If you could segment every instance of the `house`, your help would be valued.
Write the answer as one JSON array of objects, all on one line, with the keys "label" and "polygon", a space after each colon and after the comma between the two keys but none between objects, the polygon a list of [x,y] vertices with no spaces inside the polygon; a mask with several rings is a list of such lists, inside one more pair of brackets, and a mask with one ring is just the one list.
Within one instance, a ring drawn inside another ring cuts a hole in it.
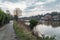
[{"label": "house", "polygon": [[44,15],[44,20],[48,20],[46,21],[52,20],[52,18],[51,14],[48,13]]},{"label": "house", "polygon": [[60,19],[60,15],[58,15],[51,17],[54,19],[52,20],[59,21]]},{"label": "house", "polygon": [[44,20],[44,17],[41,17],[41,20]]}]

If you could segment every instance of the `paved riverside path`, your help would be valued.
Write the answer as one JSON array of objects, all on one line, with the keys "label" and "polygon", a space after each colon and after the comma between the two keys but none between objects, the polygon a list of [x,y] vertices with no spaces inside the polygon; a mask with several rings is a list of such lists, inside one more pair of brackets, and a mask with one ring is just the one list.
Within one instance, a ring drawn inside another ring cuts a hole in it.
[{"label": "paved riverside path", "polygon": [[14,37],[16,37],[13,27],[13,21],[10,21],[10,23],[4,26],[5,27],[1,30],[0,31],[0,40],[18,40]]}]

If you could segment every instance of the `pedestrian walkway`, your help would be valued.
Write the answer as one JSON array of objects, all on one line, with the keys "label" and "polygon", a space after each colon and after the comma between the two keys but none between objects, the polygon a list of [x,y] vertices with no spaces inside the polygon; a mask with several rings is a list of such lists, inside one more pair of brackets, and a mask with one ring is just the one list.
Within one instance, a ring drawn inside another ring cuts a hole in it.
[{"label": "pedestrian walkway", "polygon": [[10,21],[10,23],[4,26],[5,28],[1,30],[0,31],[0,40],[18,40],[14,37],[16,37],[13,27],[13,21]]}]

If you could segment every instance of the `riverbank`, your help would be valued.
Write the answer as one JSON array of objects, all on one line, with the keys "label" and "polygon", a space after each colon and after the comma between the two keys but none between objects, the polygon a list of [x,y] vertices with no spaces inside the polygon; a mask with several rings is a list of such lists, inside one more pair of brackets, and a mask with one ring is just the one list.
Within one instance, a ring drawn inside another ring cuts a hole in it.
[{"label": "riverbank", "polygon": [[26,29],[22,27],[22,25],[16,23],[18,22],[13,22],[15,23],[13,24],[16,34],[17,35],[19,40],[37,40],[36,37],[31,34],[31,32],[30,32]]},{"label": "riverbank", "polygon": [[32,31],[33,30],[29,30],[26,25],[23,25],[24,23],[14,21],[13,27],[14,25],[15,32],[19,40],[55,40],[55,37],[50,37],[48,36],[44,37],[46,36],[39,37],[39,35],[35,35],[35,33],[33,36]]}]

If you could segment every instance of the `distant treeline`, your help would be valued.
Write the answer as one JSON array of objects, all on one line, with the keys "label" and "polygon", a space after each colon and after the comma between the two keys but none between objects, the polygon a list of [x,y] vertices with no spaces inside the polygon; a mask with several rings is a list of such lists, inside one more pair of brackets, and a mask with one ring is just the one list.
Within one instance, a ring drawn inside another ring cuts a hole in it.
[{"label": "distant treeline", "polygon": [[34,16],[26,17],[19,18],[25,20],[29,20],[33,19],[40,20],[41,18],[46,16],[47,15],[51,16],[52,17],[56,16],[60,17],[60,12],[50,12],[52,13],[47,13],[43,15],[44,14]]}]

